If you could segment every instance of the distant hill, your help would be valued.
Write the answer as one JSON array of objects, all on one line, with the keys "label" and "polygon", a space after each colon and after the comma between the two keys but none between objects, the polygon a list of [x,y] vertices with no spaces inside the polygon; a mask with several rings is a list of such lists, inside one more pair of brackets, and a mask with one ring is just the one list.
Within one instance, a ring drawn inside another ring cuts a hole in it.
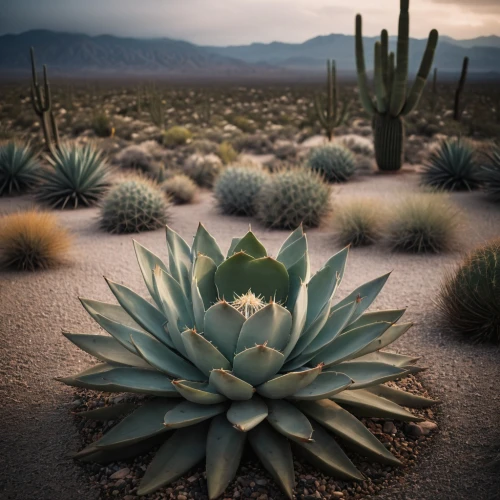
[{"label": "distant hill", "polygon": [[[45,30],[33,30],[21,34],[0,36],[0,67],[3,75],[13,72],[30,71],[29,48],[34,45],[38,62],[49,65],[51,74],[79,75],[120,75],[127,74],[136,76],[159,75],[231,76],[266,75],[285,75],[290,72],[316,73],[323,71],[326,58],[335,58],[340,73],[355,74],[354,39],[352,35],[334,34],[316,37],[299,44],[276,42],[224,47],[202,46],[167,38],[148,39],[124,38],[107,35],[97,36],[54,32]],[[491,36],[468,40],[457,40],[447,37],[441,37],[435,59],[435,65],[442,74],[460,72],[463,56],[470,56],[469,72],[486,74],[500,71],[500,37]],[[410,72],[416,72],[427,40],[411,39],[410,48]],[[365,37],[367,66],[370,70],[373,66],[373,45],[376,38]],[[396,50],[396,37],[390,39],[390,50]]]}]

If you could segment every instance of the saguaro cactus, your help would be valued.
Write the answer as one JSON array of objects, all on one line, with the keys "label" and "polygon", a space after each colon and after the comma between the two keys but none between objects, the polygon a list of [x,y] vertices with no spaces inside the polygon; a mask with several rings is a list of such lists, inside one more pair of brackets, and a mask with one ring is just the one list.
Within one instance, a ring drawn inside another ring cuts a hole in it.
[{"label": "saguaro cactus", "polygon": [[431,111],[435,112],[437,105],[438,98],[437,81],[437,72],[438,72],[437,68],[434,68],[432,85],[431,94]]},{"label": "saguaro cactus", "polygon": [[463,61],[461,74],[455,94],[453,120],[460,122],[463,111],[463,106],[461,100],[466,81],[467,76],[469,59],[468,57],[464,57]]},{"label": "saguaro cactus", "polygon": [[333,140],[332,139],[334,129],[342,124],[347,118],[348,105],[347,101],[342,102],[340,107],[338,100],[339,95],[337,87],[336,74],[336,66],[335,61],[327,60],[327,98],[325,104],[319,96],[316,96],[315,101],[315,107],[316,113],[321,124],[325,130],[329,141]]},{"label": "saguaro cactus", "polygon": [[54,115],[52,109],[52,105],[50,87],[48,80],[46,65],[43,65],[43,92],[37,76],[34,49],[32,46],[30,50],[32,73],[31,100],[35,113],[39,116],[44,136],[46,147],[53,155],[59,147],[60,142],[58,130]]},{"label": "saguaro cactus", "polygon": [[417,106],[431,68],[438,39],[438,32],[434,29],[430,32],[422,61],[417,75],[409,92],[407,92],[408,82],[409,26],[409,0],[401,0],[397,44],[397,56],[388,50],[388,30],[381,30],[381,41],[375,42],[375,64],[374,79],[376,99],[375,103],[370,96],[365,64],[362,34],[362,17],[358,14],[356,18],[356,31],[355,42],[357,70],[360,98],[363,106],[372,118],[373,124],[376,162],[380,170],[391,171],[399,170],[402,166],[404,149],[404,117]]}]

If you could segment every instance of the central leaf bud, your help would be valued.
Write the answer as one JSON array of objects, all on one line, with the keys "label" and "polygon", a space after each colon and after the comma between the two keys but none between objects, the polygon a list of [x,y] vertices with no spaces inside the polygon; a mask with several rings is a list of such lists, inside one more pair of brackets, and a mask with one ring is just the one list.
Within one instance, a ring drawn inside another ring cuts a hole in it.
[{"label": "central leaf bud", "polygon": [[235,294],[236,299],[230,304],[247,318],[247,319],[258,311],[265,307],[266,304],[263,296],[260,295],[256,296],[250,289],[247,293],[240,295]]}]

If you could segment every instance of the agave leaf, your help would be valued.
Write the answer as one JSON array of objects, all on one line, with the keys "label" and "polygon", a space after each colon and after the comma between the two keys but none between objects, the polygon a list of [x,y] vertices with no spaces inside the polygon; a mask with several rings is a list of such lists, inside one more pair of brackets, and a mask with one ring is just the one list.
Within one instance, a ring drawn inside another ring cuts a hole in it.
[{"label": "agave leaf", "polygon": [[373,302],[385,284],[390,274],[388,273],[384,275],[368,282],[362,285],[349,294],[349,295],[332,307],[331,313],[360,297],[362,300],[351,318],[351,324],[355,322]]},{"label": "agave leaf", "polygon": [[234,250],[236,246],[239,242],[241,239],[242,238],[234,237],[231,242],[226,258],[228,258],[232,256],[235,253]]},{"label": "agave leaf", "polygon": [[235,295],[245,294],[250,290],[257,296],[262,295],[266,301],[272,299],[276,302],[284,302],[288,294],[289,280],[288,274],[283,264],[269,257],[264,257],[259,259],[255,259],[243,252],[236,253],[222,263],[218,268],[215,275],[215,281],[220,297],[230,301],[234,300]]},{"label": "agave leaf", "polygon": [[354,358],[358,352],[359,352],[374,340],[380,337],[391,325],[390,323],[381,322],[374,324],[363,326],[348,332],[338,337],[326,347],[319,351],[311,361],[312,364],[323,362],[326,367],[337,364],[343,361]]},{"label": "agave leaf", "polygon": [[161,433],[168,432],[163,423],[163,418],[165,413],[173,409],[178,403],[171,400],[157,399],[145,402],[142,406],[126,417],[108,432],[98,441],[95,444],[97,448],[115,448],[133,444]]},{"label": "agave leaf", "polygon": [[293,460],[289,442],[287,438],[278,433],[267,423],[264,422],[259,425],[250,431],[248,436],[250,444],[256,454],[266,469],[285,493],[288,498],[292,499],[295,478]]},{"label": "agave leaf", "polygon": [[380,462],[392,465],[400,465],[400,461],[394,457],[362,423],[355,417],[332,401],[326,399],[318,401],[307,401],[299,402],[297,406],[302,411],[309,416],[344,440],[359,453]]},{"label": "agave leaf", "polygon": [[224,415],[218,415],[212,419],[209,429],[206,446],[206,472],[209,500],[215,499],[222,495],[225,489],[234,478],[240,463],[243,452],[246,439],[246,433],[239,432],[232,426]]},{"label": "agave leaf", "polygon": [[350,324],[348,328],[349,330],[370,324],[383,321],[384,322],[395,323],[402,317],[406,310],[407,309],[396,309],[392,310],[384,310],[364,313],[355,321]]},{"label": "agave leaf", "polygon": [[413,326],[413,323],[407,323],[403,324],[392,325],[380,338],[373,341],[360,351],[357,354],[357,358],[371,353],[383,348],[392,343],[400,337],[407,332],[410,327]]},{"label": "agave leaf", "polygon": [[251,399],[253,397],[255,390],[251,385],[237,377],[228,371],[220,369],[215,369],[210,372],[209,383],[216,388],[218,392],[224,395],[229,399],[233,401],[239,401]]},{"label": "agave leaf", "polygon": [[117,323],[139,330],[143,330],[143,328],[135,321],[132,318],[121,305],[108,303],[79,297],[79,299],[83,306],[92,318],[101,326],[106,329],[99,321],[98,315],[103,316]]},{"label": "agave leaf", "polygon": [[351,379],[342,373],[329,372],[325,372],[320,374],[311,384],[300,389],[292,395],[292,399],[303,400],[312,400],[325,399],[346,389],[353,383]]},{"label": "agave leaf", "polygon": [[131,335],[131,339],[137,350],[146,361],[152,366],[158,370],[165,373],[170,377],[187,379],[195,381],[205,381],[207,377],[188,361],[183,358],[170,349],[146,334],[141,334],[137,333]]},{"label": "agave leaf", "polygon": [[277,376],[269,380],[256,388],[257,392],[264,397],[272,399],[283,399],[310,385],[320,374],[322,369],[322,365],[319,365],[314,368],[296,372],[290,372],[286,374]]},{"label": "agave leaf", "polygon": [[[235,376],[244,380],[253,386],[260,385],[275,375],[279,370],[283,364],[284,360],[284,356],[280,352],[262,345],[260,345],[241,352],[234,357],[233,366],[233,372]],[[255,367],[259,367],[257,371]]]},{"label": "agave leaf", "polygon": [[189,299],[190,297],[190,283],[191,279],[190,274],[192,264],[191,257],[191,249],[180,235],[167,226],[166,229],[166,236],[169,253],[169,267],[171,275],[179,284],[185,296]]},{"label": "agave leaf", "polygon": [[195,325],[196,330],[202,332],[204,331],[205,312],[205,308],[202,297],[199,290],[196,279],[193,279],[191,285],[191,294],[193,306],[193,313]]},{"label": "agave leaf", "polygon": [[113,420],[124,414],[128,413],[132,410],[136,408],[136,404],[132,403],[124,403],[122,404],[116,404],[108,406],[80,412],[75,413],[76,416],[86,418],[86,419],[107,421],[108,420]]},{"label": "agave leaf", "polygon": [[278,252],[278,257],[282,256],[281,255],[286,249],[288,247],[295,242],[301,238],[304,234],[303,227],[301,223],[300,226],[291,233],[283,243],[280,248]]},{"label": "agave leaf", "polygon": [[279,262],[283,263],[287,270],[289,269],[301,259],[308,250],[306,235],[302,235],[302,236],[282,250],[280,250],[276,258]]},{"label": "agave leaf", "polygon": [[241,329],[245,321],[245,317],[233,307],[226,302],[220,302],[207,309],[205,316],[205,328],[204,332],[205,336],[209,341],[213,342],[226,358],[230,360],[233,359]]},{"label": "agave leaf", "polygon": [[327,265],[313,275],[308,284],[308,310],[305,328],[306,330],[323,311],[330,301],[337,285],[337,270]]},{"label": "agave leaf", "polygon": [[309,421],[305,415],[292,404],[284,400],[267,400],[266,403],[268,407],[269,414],[267,420],[276,431],[293,441],[309,443],[313,441],[312,438],[313,429]]},{"label": "agave leaf", "polygon": [[141,482],[137,492],[138,495],[146,495],[176,480],[201,461],[205,457],[206,451],[206,442],[208,430],[208,422],[202,422],[204,423],[184,429],[177,430],[160,448],[149,466]]},{"label": "agave leaf", "polygon": [[118,341],[111,337],[100,335],[78,334],[63,332],[64,336],[82,350],[102,361],[126,366],[133,366],[145,368],[149,368],[149,365],[137,355],[133,354],[119,343]]},{"label": "agave leaf", "polygon": [[268,415],[268,411],[267,406],[263,399],[256,395],[254,395],[252,399],[244,401],[234,401],[227,412],[226,416],[236,429],[242,432],[247,432],[261,423]]},{"label": "agave leaf", "polygon": [[381,362],[389,364],[402,368],[409,368],[413,366],[421,357],[414,357],[388,352],[380,351],[376,351],[360,357],[356,355],[356,361],[374,361]]},{"label": "agave leaf", "polygon": [[243,252],[248,255],[249,255],[255,259],[258,259],[267,256],[267,252],[265,248],[259,240],[255,236],[251,231],[248,231],[246,235],[241,238],[233,249],[233,253]]},{"label": "agave leaf", "polygon": [[214,237],[208,232],[201,222],[199,225],[193,242],[191,256],[193,261],[198,254],[202,254],[210,257],[217,267],[224,261],[224,257]]},{"label": "agave leaf", "polygon": [[265,343],[270,347],[279,350],[284,349],[289,341],[292,325],[292,316],[288,310],[276,303],[270,303],[246,320],[241,329],[237,344],[236,353],[240,353],[246,348]]},{"label": "agave leaf", "polygon": [[139,325],[154,336],[159,340],[163,341],[167,336],[164,328],[167,318],[155,307],[129,288],[106,279],[108,285],[122,307]]},{"label": "agave leaf", "polygon": [[178,394],[167,377],[160,372],[130,367],[111,367],[108,369],[95,373],[84,375],[79,375],[76,380],[81,383],[83,387],[109,392],[127,392],[152,395],[163,397],[178,397]]},{"label": "agave leaf", "polygon": [[163,271],[168,272],[168,270],[166,266],[160,258],[137,242],[136,240],[133,240],[135,252],[144,281],[151,296],[160,309],[162,307],[161,302],[154,288],[152,272],[156,267],[160,267]]},{"label": "agave leaf", "polygon": [[287,309],[291,311],[294,309],[302,284],[307,282],[310,277],[310,265],[308,252],[306,252],[294,265],[287,269],[289,276],[289,292],[286,304]]},{"label": "agave leaf", "polygon": [[207,309],[217,301],[217,291],[214,280],[215,274],[217,267],[214,261],[210,257],[200,254],[198,254],[195,261],[193,271],[193,276],[197,281],[198,287],[204,303],[205,309]]},{"label": "agave leaf", "polygon": [[191,426],[197,424],[213,417],[225,411],[227,407],[226,404],[222,403],[209,405],[205,404],[198,404],[188,401],[183,401],[174,408],[166,413],[164,417],[164,425],[169,429],[174,429]]},{"label": "agave leaf", "polygon": [[191,402],[199,404],[215,404],[220,403],[226,400],[225,396],[218,393],[215,388],[206,382],[195,382],[187,380],[172,381],[174,386],[185,399]]},{"label": "agave leaf", "polygon": [[289,341],[283,352],[284,359],[287,359],[292,352],[303,330],[305,324],[307,313],[307,303],[308,299],[307,286],[305,283],[301,283],[293,310],[292,325]]},{"label": "agave leaf", "polygon": [[364,480],[363,476],[352,463],[342,449],[328,432],[316,423],[313,423],[313,434],[314,442],[311,443],[297,442],[294,448],[312,465],[326,474],[348,480]]},{"label": "agave leaf", "polygon": [[[439,403],[439,400],[434,400],[413,394],[408,392],[383,385],[375,385],[364,390],[400,405],[412,408],[424,408]],[[353,393],[359,392],[357,390]]]},{"label": "agave leaf", "polygon": [[352,391],[345,391],[330,398],[334,401],[347,409],[353,414],[360,417],[381,418],[385,418],[406,421],[422,421],[423,419],[409,412],[397,404],[382,397],[380,397],[364,389]]},{"label": "agave leaf", "polygon": [[197,366],[200,371],[208,377],[213,369],[221,368],[229,370],[231,369],[231,364],[213,344],[193,330],[187,330],[182,333],[182,339],[184,343],[186,351],[190,360]]},{"label": "agave leaf", "polygon": [[355,390],[360,389],[380,384],[386,381],[393,380],[400,378],[407,373],[407,369],[397,367],[385,363],[365,361],[366,362],[349,361],[337,365],[329,370],[334,370],[344,374],[351,378],[354,382],[348,389]]}]

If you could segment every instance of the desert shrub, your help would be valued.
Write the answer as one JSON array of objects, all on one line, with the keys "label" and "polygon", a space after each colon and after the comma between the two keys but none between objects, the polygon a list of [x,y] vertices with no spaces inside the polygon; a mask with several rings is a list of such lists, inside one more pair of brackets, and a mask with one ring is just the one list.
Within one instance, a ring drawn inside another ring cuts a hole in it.
[{"label": "desert shrub", "polygon": [[60,225],[55,214],[34,210],[29,210],[0,217],[0,266],[2,267],[33,271],[39,269],[47,269],[55,266],[63,262],[70,245],[70,237],[68,231]]},{"label": "desert shrub", "polygon": [[91,126],[95,134],[99,137],[108,137],[112,135],[112,126],[109,117],[103,112],[99,112],[94,115],[91,124]]},{"label": "desert shrub", "polygon": [[334,232],[336,238],[342,245],[363,246],[372,244],[382,236],[384,218],[380,212],[380,203],[370,198],[358,198],[341,203],[335,207]]},{"label": "desert shrub", "polygon": [[192,202],[196,194],[198,188],[194,181],[189,177],[183,174],[177,174],[167,178],[162,184],[161,187],[174,204],[186,204]]},{"label": "desert shrub", "polygon": [[357,140],[351,136],[346,138],[342,139],[341,143],[347,148],[355,155],[365,156],[370,158],[374,158],[374,152],[373,147],[366,143],[365,140]]},{"label": "desert shrub", "polygon": [[232,163],[238,158],[238,154],[230,143],[224,140],[219,146],[217,150],[217,154],[225,166]]},{"label": "desert shrub", "polygon": [[207,139],[195,139],[190,143],[186,146],[185,151],[190,154],[198,153],[204,155],[212,154],[217,153],[218,149],[218,144],[214,142]]},{"label": "desert shrub", "polygon": [[470,144],[461,139],[454,139],[442,141],[438,148],[432,152],[424,168],[422,176],[422,183],[429,186],[440,189],[453,191],[462,190],[473,190],[480,186],[480,170],[475,160],[474,149]]},{"label": "desert shrub", "polygon": [[158,167],[154,162],[151,154],[142,147],[138,145],[131,145],[121,151],[116,157],[116,161],[120,167],[125,170],[135,170],[150,176],[156,175]]},{"label": "desert shrub", "polygon": [[158,229],[167,223],[168,217],[169,201],[161,189],[157,184],[143,176],[134,175],[124,179],[112,188],[107,194],[102,203],[100,214],[100,227],[110,233],[133,233]]},{"label": "desert shrub", "polygon": [[247,118],[243,116],[234,116],[230,121],[233,125],[237,127],[242,131],[246,133],[251,133],[255,131],[256,127],[254,123]]},{"label": "desert shrub", "polygon": [[493,201],[500,202],[500,144],[496,144],[488,155],[487,158],[487,163],[481,168],[481,178],[484,184],[484,188],[487,194]]},{"label": "desert shrub", "polygon": [[42,180],[37,192],[37,199],[42,202],[54,208],[62,208],[94,205],[104,195],[110,184],[110,168],[104,159],[101,151],[91,144],[82,146],[72,143],[70,144],[63,144],[59,147],[54,156],[50,155],[46,156],[49,166],[41,171]]},{"label": "desert shrub", "polygon": [[218,178],[214,187],[214,194],[219,207],[223,213],[227,214],[242,215],[253,215],[255,212],[255,202],[256,198],[267,179],[268,174],[259,167],[233,166],[225,169]]},{"label": "desert shrub", "polygon": [[393,215],[388,225],[388,240],[393,250],[421,253],[426,252],[437,253],[449,250],[454,246],[456,239],[456,232],[458,221],[458,214],[445,195],[441,193],[419,193],[410,195],[399,203],[393,209]]},{"label": "desert shrub", "polygon": [[210,188],[214,183],[222,169],[222,164],[219,158],[215,155],[208,155],[204,156],[196,154],[187,158],[184,167],[184,173],[190,177],[198,186]]},{"label": "desert shrub", "polygon": [[15,142],[10,142],[0,146],[0,196],[14,194],[22,193],[29,190],[38,182],[40,167],[35,155],[29,145],[22,145]]},{"label": "desert shrub", "polygon": [[257,154],[268,154],[273,152],[273,144],[266,135],[260,134],[245,134],[238,137],[233,141],[235,150],[239,152],[246,151],[250,151]]},{"label": "desert shrub", "polygon": [[268,180],[263,186],[256,200],[257,216],[265,226],[273,228],[294,229],[302,223],[304,227],[317,227],[331,211],[330,193],[332,188],[323,180],[321,175],[309,169],[301,168],[294,168],[277,172],[271,175]]},{"label": "desert shrub", "polygon": [[192,138],[192,134],[187,128],[179,126],[173,126],[168,129],[162,133],[162,144],[167,147],[171,148],[183,145],[185,144]]},{"label": "desert shrub", "polygon": [[323,175],[326,180],[330,182],[345,182],[355,173],[356,167],[354,155],[345,147],[337,144],[328,144],[326,145],[317,147],[312,149],[307,160],[308,167],[317,172]]},{"label": "desert shrub", "polygon": [[475,250],[468,255],[454,272],[449,272],[442,283],[438,300],[438,306],[444,318],[453,329],[477,342],[489,341],[500,344],[500,239],[496,239]]}]

